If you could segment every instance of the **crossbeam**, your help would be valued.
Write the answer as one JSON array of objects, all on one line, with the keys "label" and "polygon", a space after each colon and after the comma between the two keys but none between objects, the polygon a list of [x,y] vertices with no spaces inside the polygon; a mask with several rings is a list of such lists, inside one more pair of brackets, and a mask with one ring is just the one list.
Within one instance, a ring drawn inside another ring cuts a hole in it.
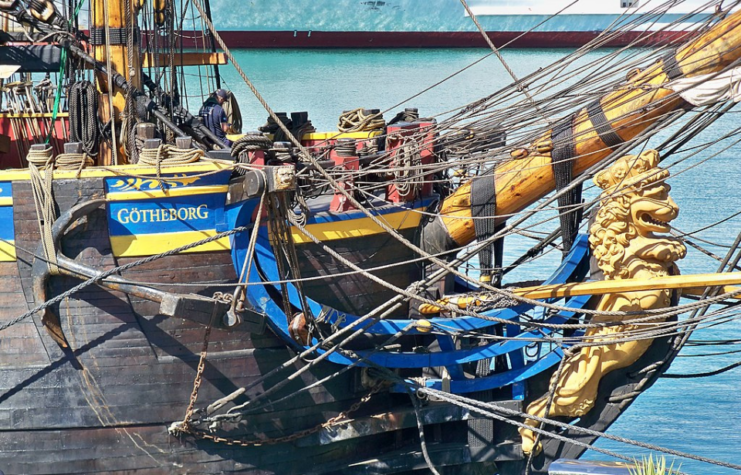
[{"label": "crossbeam", "polygon": [[513,293],[520,296],[535,299],[558,298],[585,295],[597,295],[626,292],[644,291],[664,289],[688,289],[690,294],[697,294],[709,287],[721,287],[723,293],[737,290],[741,292],[741,288],[728,287],[741,284],[741,272],[736,273],[716,273],[670,276],[648,279],[629,279],[605,281],[599,281],[527,287],[512,289]]}]

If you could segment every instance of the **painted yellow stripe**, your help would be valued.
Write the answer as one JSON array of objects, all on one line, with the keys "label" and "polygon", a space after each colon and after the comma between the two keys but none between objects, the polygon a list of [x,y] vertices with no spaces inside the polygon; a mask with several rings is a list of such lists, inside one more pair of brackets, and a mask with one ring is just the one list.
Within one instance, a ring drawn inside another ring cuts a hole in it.
[{"label": "painted yellow stripe", "polygon": [[0,241],[0,262],[12,262],[16,261],[16,250],[14,245],[14,241]]},{"label": "painted yellow stripe", "polygon": [[[52,113],[1,113],[0,118],[52,118],[54,117]],[[63,112],[59,112],[56,117],[59,118],[68,118],[70,113]]]},{"label": "painted yellow stripe", "polygon": [[[386,233],[383,229],[368,217],[353,220],[311,224],[306,226],[308,232],[322,241],[328,241],[366,236],[377,234]],[[378,217],[381,221],[393,228],[399,230],[412,228],[418,226],[423,216],[420,212],[423,208],[415,210],[406,210],[399,212],[386,214]],[[295,243],[314,243],[311,239],[299,230],[294,228],[292,232],[293,239]]]},{"label": "painted yellow stripe", "polygon": [[[102,167],[94,167],[83,169],[81,174],[81,178],[99,178],[118,177],[125,178],[133,176],[156,176],[157,172],[156,168],[151,166],[129,165],[118,165],[120,166]],[[195,173],[193,174],[213,172],[233,168],[234,164],[228,161],[210,160],[191,164],[168,166],[161,166],[160,174]],[[0,171],[0,181],[23,181],[30,180],[30,176],[27,169],[12,169]],[[54,172],[54,179],[75,179],[77,176],[77,171],[72,170],[68,171],[62,171],[58,170]]]},{"label": "painted yellow stripe", "polygon": [[11,197],[0,197],[0,206],[12,206],[13,204],[13,198]]},{"label": "painted yellow stripe", "polygon": [[195,186],[183,188],[175,188],[163,191],[159,189],[155,190],[115,192],[107,194],[107,200],[112,201],[137,200],[143,199],[201,195],[205,194],[224,193],[228,192],[228,185],[214,185],[212,186]]},{"label": "painted yellow stripe", "polygon": [[339,131],[325,132],[317,132],[304,134],[301,140],[318,140],[339,139],[343,138],[364,139],[375,137],[381,134],[381,130],[375,130],[375,131],[340,133]]},{"label": "painted yellow stripe", "polygon": [[[339,131],[306,133],[302,136],[302,140],[322,140],[346,138],[359,139],[366,139],[378,136],[383,132],[380,130],[376,130],[372,131],[360,132],[340,133]],[[243,134],[227,134],[228,140],[236,141],[245,136]],[[267,136],[272,139],[274,137],[270,134]]]},{"label": "painted yellow stripe", "polygon": [[[195,231],[176,233],[153,234],[133,236],[110,236],[113,254],[117,257],[129,257],[150,256],[171,250],[218,234],[214,229],[209,231]],[[230,251],[229,237],[222,238],[183,252],[186,253],[218,251]]]}]

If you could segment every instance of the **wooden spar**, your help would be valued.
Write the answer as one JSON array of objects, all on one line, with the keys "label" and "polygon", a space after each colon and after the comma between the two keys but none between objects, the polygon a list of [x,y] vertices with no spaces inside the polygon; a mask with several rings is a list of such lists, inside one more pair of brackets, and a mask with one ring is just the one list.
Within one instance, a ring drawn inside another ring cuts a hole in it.
[{"label": "wooden spar", "polygon": [[547,285],[543,286],[525,287],[511,290],[514,294],[533,299],[559,298],[583,295],[597,295],[626,292],[633,292],[666,289],[688,289],[694,295],[709,287],[722,287],[721,292],[724,293],[741,290],[741,288],[727,286],[741,284],[741,273],[713,273],[707,274],[679,275],[646,279],[630,279]]},{"label": "wooden spar", "polygon": [[[572,297],[588,295],[600,295],[630,292],[636,292],[666,289],[682,289],[683,294],[701,296],[706,289],[712,287],[720,287],[719,294],[741,291],[741,287],[732,286],[741,284],[741,273],[715,273],[709,274],[679,275],[646,279],[630,279],[603,281],[595,281],[537,286],[509,289],[515,295],[532,299],[542,299]],[[438,300],[439,303],[456,305],[463,310],[473,305],[479,305],[483,303],[481,295],[466,295],[451,296]],[[422,314],[428,315],[442,312],[443,308],[430,304],[425,303],[420,305],[419,309]],[[730,298],[741,299],[741,293]]]},{"label": "wooden spar", "polygon": [[[126,3],[128,3],[134,18],[139,2],[135,0],[92,0],[91,5],[93,17],[93,24],[91,28],[91,35],[102,39],[101,44],[93,44],[93,55],[95,59],[105,64],[107,60],[110,60],[112,70],[121,72],[129,83],[137,89],[141,89],[141,58],[138,38],[135,38],[132,55],[132,64],[129,64],[129,53],[125,38],[126,28],[130,26],[126,17]],[[125,107],[125,94],[119,88],[112,91],[108,83],[108,78],[106,74],[96,72],[97,86],[102,96],[100,103],[100,117],[104,120],[112,116],[118,127]],[[110,151],[109,147],[104,147],[102,160],[107,164],[111,164]],[[113,94],[113,111],[110,110],[107,94]],[[107,32],[110,33],[110,52],[105,40]],[[126,72],[135,71],[133,75]],[[123,157],[123,152],[118,154]]]},{"label": "wooden spar", "polygon": [[[600,102],[608,122],[622,141],[630,140],[645,130],[666,113],[688,104],[671,90],[661,87],[669,81],[664,61],[638,73],[619,89],[604,96]],[[499,217],[497,224],[502,222],[510,215],[522,210],[555,189],[555,181],[551,163],[551,152],[540,154],[531,152],[526,158],[508,161],[495,168],[496,213]],[[679,68],[685,76],[693,76],[721,71],[741,57],[741,10],[727,17],[701,36],[679,48],[675,56]],[[449,241],[460,246],[467,245],[475,239],[474,221],[471,217],[471,184],[470,180],[444,201],[440,214],[443,229],[448,233]],[[573,131],[576,153],[572,172],[577,175],[607,157],[612,151],[600,138],[588,116],[586,108],[581,108],[573,122]],[[551,138],[551,130],[533,143],[547,143]]]}]

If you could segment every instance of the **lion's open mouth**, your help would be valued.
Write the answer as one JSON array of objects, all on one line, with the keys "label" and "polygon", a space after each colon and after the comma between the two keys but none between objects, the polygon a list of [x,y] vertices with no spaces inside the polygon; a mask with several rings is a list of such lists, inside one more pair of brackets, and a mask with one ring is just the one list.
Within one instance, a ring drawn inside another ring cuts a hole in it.
[{"label": "lion's open mouth", "polygon": [[651,216],[650,214],[645,213],[641,215],[641,220],[646,223],[661,227],[668,227],[670,223],[663,221],[659,220]]}]

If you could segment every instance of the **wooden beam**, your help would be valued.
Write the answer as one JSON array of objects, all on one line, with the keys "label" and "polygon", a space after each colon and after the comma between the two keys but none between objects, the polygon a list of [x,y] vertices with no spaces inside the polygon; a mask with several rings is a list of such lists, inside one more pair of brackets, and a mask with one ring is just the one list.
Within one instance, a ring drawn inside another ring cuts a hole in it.
[{"label": "wooden beam", "polygon": [[725,286],[741,284],[741,272],[725,273],[701,274],[672,276],[650,279],[632,279],[589,282],[528,287],[513,289],[512,292],[517,295],[533,299],[540,299],[586,295],[596,295],[625,292],[632,292],[665,289],[691,289],[694,295],[698,289],[719,286],[723,288],[723,293],[735,290],[741,290],[741,288],[725,287]]},{"label": "wooden beam", "polygon": [[[174,66],[192,66],[215,65],[224,65],[228,63],[225,53],[213,53],[209,52],[205,53],[191,52],[189,53],[176,53],[174,56]],[[170,64],[169,54],[160,54],[156,57],[151,53],[142,55],[142,67],[146,68],[151,67],[156,65],[161,66],[166,66]]]},{"label": "wooden beam", "polygon": [[[694,287],[692,288],[683,289],[682,292],[683,295],[690,295],[699,297],[703,294],[706,289],[705,287]],[[736,291],[741,291],[741,287],[733,286],[722,286],[718,292],[719,295],[728,293]],[[741,299],[741,293],[729,298],[736,299]]]}]

